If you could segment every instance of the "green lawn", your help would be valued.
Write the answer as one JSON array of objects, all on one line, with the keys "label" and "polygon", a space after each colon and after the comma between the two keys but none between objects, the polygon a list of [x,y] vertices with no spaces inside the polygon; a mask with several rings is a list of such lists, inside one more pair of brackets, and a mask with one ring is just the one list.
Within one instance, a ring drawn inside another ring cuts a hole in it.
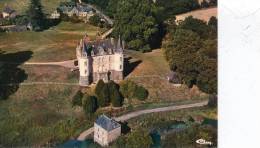
[{"label": "green lawn", "polygon": [[[7,53],[13,53],[23,51],[33,51],[32,57],[28,60],[31,62],[39,62],[58,61],[74,59],[76,58],[75,49],[79,41],[83,36],[83,35],[88,34],[91,38],[95,38],[98,31],[101,31],[101,29],[88,24],[80,23],[76,24],[68,22],[63,22],[59,24],[59,25],[42,32],[22,32],[4,33],[0,34],[0,51],[3,51]],[[11,61],[14,62],[16,61]]]},{"label": "green lawn", "polygon": [[[29,4],[30,0],[0,0],[0,10],[2,10],[5,5],[11,6],[10,7],[18,12],[18,14],[24,13],[26,11]],[[44,11],[49,14],[53,11],[59,6],[60,2],[71,1],[69,0],[41,0],[43,7]]]}]

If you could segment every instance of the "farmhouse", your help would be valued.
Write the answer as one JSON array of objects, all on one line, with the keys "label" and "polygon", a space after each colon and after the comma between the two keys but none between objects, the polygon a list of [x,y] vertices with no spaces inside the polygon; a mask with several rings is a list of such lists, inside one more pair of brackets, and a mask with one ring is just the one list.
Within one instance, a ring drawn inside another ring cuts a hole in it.
[{"label": "farmhouse", "polygon": [[[92,9],[93,8],[91,8],[87,6],[82,4],[68,3],[64,3],[60,5],[59,9],[62,13],[66,14],[70,17],[75,16],[82,17],[86,17],[88,18],[94,15],[94,13]],[[53,16],[55,13],[54,11]]]},{"label": "farmhouse", "polygon": [[58,10],[56,10],[51,14],[50,18],[53,19],[59,19],[61,14],[60,13]]},{"label": "farmhouse", "polygon": [[94,126],[94,142],[96,142],[100,144],[102,146],[108,146],[109,144],[110,143],[117,139],[121,134],[121,125],[114,120],[104,115],[102,115],[95,121]]},{"label": "farmhouse", "polygon": [[3,9],[2,16],[4,18],[15,18],[16,16],[16,11],[7,6]]},{"label": "farmhouse", "polygon": [[102,79],[106,82],[109,80],[122,80],[123,78],[123,72],[124,66],[123,68],[124,60],[123,54],[124,46],[124,42],[121,41],[120,36],[117,42],[112,38],[103,40],[91,41],[90,40],[88,36],[86,35],[80,42],[77,47],[76,50],[76,54],[78,61],[78,63],[80,74],[79,82],[80,86],[87,86],[91,84],[91,83],[95,83],[99,80]]}]

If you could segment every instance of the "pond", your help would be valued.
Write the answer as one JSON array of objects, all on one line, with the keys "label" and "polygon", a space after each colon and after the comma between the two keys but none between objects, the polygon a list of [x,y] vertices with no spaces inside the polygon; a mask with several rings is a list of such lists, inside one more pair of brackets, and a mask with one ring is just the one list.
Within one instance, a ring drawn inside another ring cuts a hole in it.
[{"label": "pond", "polygon": [[189,126],[183,122],[176,122],[166,127],[152,130],[150,134],[151,138],[152,138],[153,144],[151,147],[154,148],[161,148],[161,138],[162,136],[172,132],[178,132],[187,128]]},{"label": "pond", "polygon": [[57,147],[60,148],[91,148],[98,147],[97,144],[96,145],[92,139],[88,139],[84,141],[72,140],[70,140],[64,143]]}]

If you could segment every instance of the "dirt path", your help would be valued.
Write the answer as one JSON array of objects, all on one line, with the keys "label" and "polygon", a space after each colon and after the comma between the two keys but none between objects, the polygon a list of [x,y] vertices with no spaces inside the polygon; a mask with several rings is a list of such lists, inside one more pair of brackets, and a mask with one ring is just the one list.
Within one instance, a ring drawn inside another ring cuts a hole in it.
[{"label": "dirt path", "polygon": [[[130,113],[117,117],[112,118],[115,119],[117,121],[125,121],[138,116],[151,113],[162,112],[173,111],[183,109],[198,107],[201,107],[207,105],[208,101],[204,101],[202,102],[189,104],[181,105],[174,105],[167,107],[163,107],[151,109],[148,109],[136,111]],[[92,134],[93,134],[94,130],[94,128],[92,127],[79,134],[81,135],[76,140],[83,141]]]},{"label": "dirt path", "polygon": [[0,84],[0,86],[11,86],[16,85],[23,86],[38,85],[60,85],[73,86],[77,86],[80,84],[76,83],[71,83],[57,82],[25,82],[21,83],[14,83],[4,84]]},{"label": "dirt path", "polygon": [[51,65],[60,66],[68,68],[73,68],[71,69],[78,68],[74,65],[74,61],[76,61],[76,58],[75,60],[71,60],[58,62],[27,62],[23,64],[26,65]]}]

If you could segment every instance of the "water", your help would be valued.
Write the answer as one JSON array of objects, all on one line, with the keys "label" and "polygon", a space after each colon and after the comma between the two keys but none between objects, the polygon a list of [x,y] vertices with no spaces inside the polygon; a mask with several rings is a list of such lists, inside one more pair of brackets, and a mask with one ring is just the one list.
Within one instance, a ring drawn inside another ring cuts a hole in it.
[{"label": "water", "polygon": [[159,129],[154,130],[150,133],[151,139],[152,137],[153,145],[150,147],[155,148],[161,148],[161,136],[168,133],[173,132],[177,132],[185,129],[189,126],[187,125],[183,122],[178,122],[176,123],[175,123],[171,125],[161,129]]},{"label": "water", "polygon": [[60,146],[58,147],[61,148],[90,148],[97,147],[97,146],[92,139],[88,139],[84,141],[72,140],[70,140],[64,143]]}]

